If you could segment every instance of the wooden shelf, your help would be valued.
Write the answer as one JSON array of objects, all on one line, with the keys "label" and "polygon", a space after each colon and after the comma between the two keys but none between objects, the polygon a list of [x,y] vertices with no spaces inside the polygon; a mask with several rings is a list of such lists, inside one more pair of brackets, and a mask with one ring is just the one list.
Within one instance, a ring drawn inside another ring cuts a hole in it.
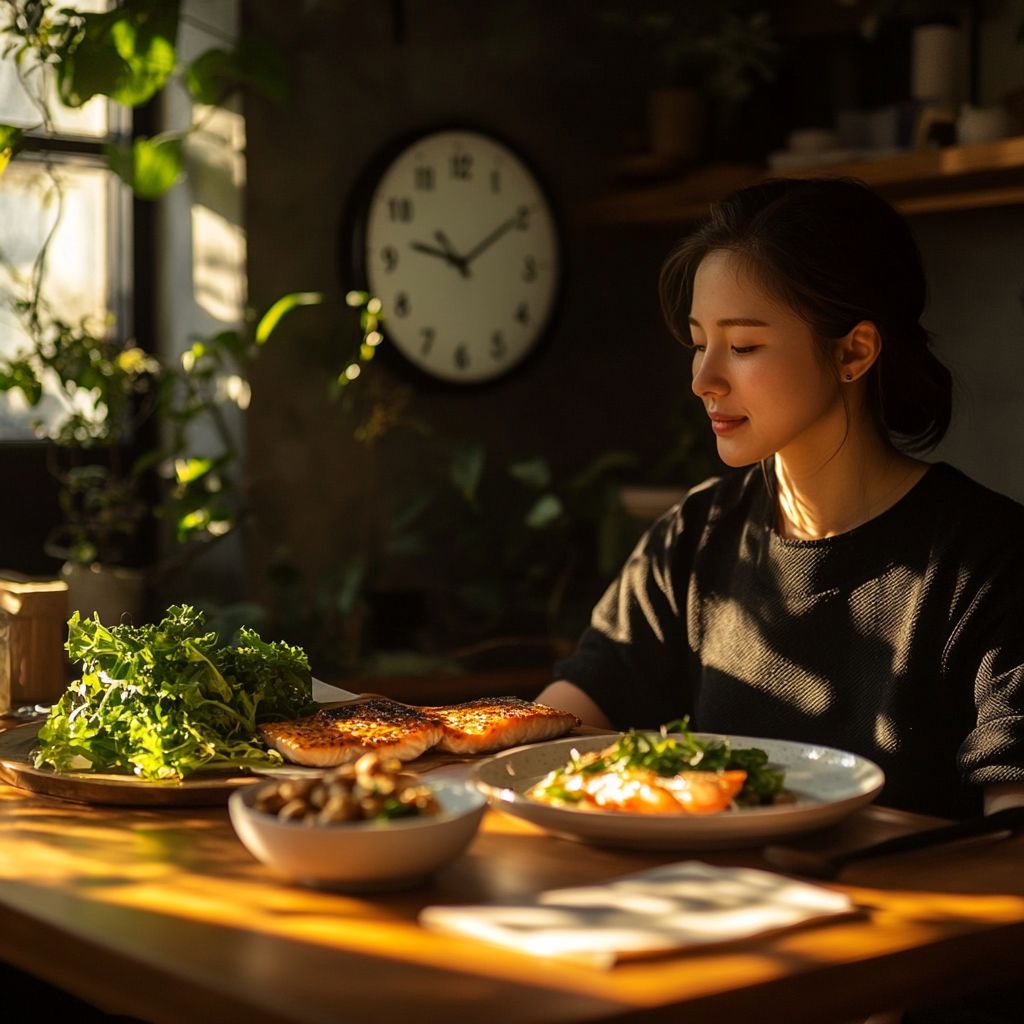
[{"label": "wooden shelf", "polygon": [[649,186],[618,190],[579,205],[576,213],[580,222],[593,225],[689,225],[707,216],[712,204],[731,191],[771,176],[809,177],[846,176],[863,180],[907,215],[965,209],[1024,204],[1024,135],[986,144],[917,151],[882,160],[790,170],[774,174],[750,165],[717,165],[700,168],[681,178]]}]

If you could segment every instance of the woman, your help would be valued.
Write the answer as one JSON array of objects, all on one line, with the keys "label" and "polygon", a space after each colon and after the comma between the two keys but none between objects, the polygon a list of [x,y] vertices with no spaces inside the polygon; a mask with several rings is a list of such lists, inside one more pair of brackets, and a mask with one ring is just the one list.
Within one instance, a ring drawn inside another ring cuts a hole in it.
[{"label": "woman", "polygon": [[704,402],[723,462],[741,470],[697,487],[648,532],[598,606],[576,654],[558,666],[560,679],[538,698],[602,727],[656,726],[688,713],[696,729],[828,744],[868,756],[887,773],[883,804],[954,818],[1024,803],[1024,507],[977,484],[950,466],[916,458],[942,440],[951,419],[952,381],[919,321],[927,294],[921,258],[907,225],[888,205],[859,183],[841,180],[777,180],[739,191],[720,202],[709,222],[681,244],[663,268],[660,297],[675,337],[693,348],[693,391]]}]

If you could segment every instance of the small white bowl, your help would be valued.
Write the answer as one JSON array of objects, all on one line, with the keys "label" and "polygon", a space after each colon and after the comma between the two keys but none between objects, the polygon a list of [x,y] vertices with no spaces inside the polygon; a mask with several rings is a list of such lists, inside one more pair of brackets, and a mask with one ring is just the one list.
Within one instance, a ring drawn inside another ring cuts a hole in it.
[{"label": "small white bowl", "polygon": [[229,801],[229,812],[234,829],[247,849],[260,861],[307,885],[361,892],[394,890],[417,885],[461,854],[475,835],[488,801],[470,782],[427,781],[443,810],[436,816],[328,825],[311,825],[279,820],[276,816],[254,810],[253,804],[261,785],[251,785],[233,793]]}]

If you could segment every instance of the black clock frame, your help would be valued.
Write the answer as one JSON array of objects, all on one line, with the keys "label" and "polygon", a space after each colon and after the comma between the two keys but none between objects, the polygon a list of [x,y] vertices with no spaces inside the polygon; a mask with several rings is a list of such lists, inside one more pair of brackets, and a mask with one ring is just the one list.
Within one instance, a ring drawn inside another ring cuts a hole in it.
[{"label": "black clock frame", "polygon": [[567,265],[563,221],[544,176],[520,147],[499,133],[478,123],[460,120],[439,122],[409,130],[394,137],[374,153],[355,182],[345,206],[339,239],[339,267],[343,290],[368,290],[368,274],[366,260],[366,231],[370,203],[382,176],[401,153],[420,139],[445,131],[466,131],[485,135],[508,149],[521,161],[533,176],[548,206],[558,240],[556,291],[545,326],[531,350],[517,363],[501,374],[485,381],[448,381],[433,376],[409,360],[389,337],[386,322],[380,327],[385,340],[378,346],[376,355],[395,375],[425,393],[450,394],[477,394],[503,385],[533,366],[551,341],[562,312],[567,280]]}]

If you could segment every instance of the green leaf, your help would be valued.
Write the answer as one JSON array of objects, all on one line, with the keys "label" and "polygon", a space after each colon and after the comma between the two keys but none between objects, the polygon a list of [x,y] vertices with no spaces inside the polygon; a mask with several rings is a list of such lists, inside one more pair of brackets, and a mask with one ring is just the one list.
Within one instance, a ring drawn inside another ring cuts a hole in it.
[{"label": "green leaf", "polygon": [[105,150],[109,166],[122,180],[132,188],[135,195],[142,199],[155,200],[164,195],[178,180],[183,170],[183,158],[182,139],[176,136],[153,139],[142,137],[136,139],[131,149],[108,143]]},{"label": "green leaf", "polygon": [[288,102],[289,95],[288,68],[282,53],[272,44],[264,40],[249,38],[244,38],[239,41],[235,53],[238,81],[282,106]]},{"label": "green leaf", "polygon": [[288,294],[277,300],[263,316],[256,327],[255,338],[257,344],[262,344],[267,341],[284,315],[299,306],[303,306],[320,304],[323,300],[322,292],[302,292]]},{"label": "green leaf", "polygon": [[245,342],[241,335],[236,331],[223,331],[208,339],[206,343],[209,348],[222,348],[237,358],[243,356],[245,349]]},{"label": "green leaf", "polygon": [[0,175],[1,177],[11,159],[20,151],[23,143],[23,132],[18,128],[10,125],[0,124]]},{"label": "green leaf", "polygon": [[482,580],[467,583],[459,587],[457,591],[457,596],[467,607],[492,619],[499,619],[505,612],[505,604],[500,585],[496,580]]},{"label": "green leaf", "polygon": [[6,368],[0,371],[0,391],[8,391],[14,388],[20,388],[31,406],[36,406],[42,398],[42,385],[31,366],[27,362],[18,360],[7,363]]},{"label": "green leaf", "polygon": [[78,13],[74,17],[79,28],[70,32],[55,51],[59,59],[56,67],[58,91],[62,102],[71,107],[80,107],[96,95],[105,95],[122,104],[134,107],[144,104],[164,86],[176,63],[176,41],[180,3],[176,0],[126,0],[111,11]]},{"label": "green leaf", "polygon": [[639,461],[635,454],[626,450],[611,450],[598,457],[594,462],[571,481],[569,485],[570,489],[577,491],[583,490],[597,482],[607,473],[614,470],[634,467]]},{"label": "green leaf", "polygon": [[542,490],[550,486],[552,477],[550,468],[546,460],[540,456],[532,459],[520,461],[509,466],[508,471],[511,476],[527,486],[538,490]]},{"label": "green leaf", "polygon": [[346,619],[350,617],[355,609],[363,583],[365,574],[365,565],[363,557],[358,554],[352,558],[347,567],[337,597],[337,606],[339,611]]},{"label": "green leaf", "polygon": [[564,510],[563,502],[557,495],[549,493],[541,497],[528,512],[525,518],[526,525],[534,529],[542,529],[557,520],[562,514]]},{"label": "green leaf", "polygon": [[176,535],[179,543],[184,544],[196,533],[205,529],[210,521],[210,512],[204,508],[199,508],[180,518],[176,524]]},{"label": "green leaf", "polygon": [[234,56],[223,49],[213,48],[203,53],[189,64],[184,73],[184,80],[186,85],[196,102],[207,105],[213,105],[222,100],[225,94],[237,80],[237,72]]},{"label": "green leaf", "polygon": [[422,554],[427,550],[424,540],[419,534],[411,533],[406,533],[387,540],[384,545],[384,550],[386,554],[394,556],[410,556]]},{"label": "green leaf", "polygon": [[431,488],[420,493],[399,509],[390,519],[387,529],[390,536],[395,537],[403,533],[415,524],[431,505],[436,497],[436,491]]},{"label": "green leaf", "polygon": [[232,90],[241,86],[246,86],[266,96],[282,106],[286,104],[289,92],[287,66],[279,50],[267,41],[253,39],[241,39],[233,53],[217,48],[206,51],[194,60],[185,71],[185,83],[197,102],[210,105],[221,103]]},{"label": "green leaf", "polygon": [[196,481],[209,472],[213,465],[213,460],[208,458],[189,458],[187,459],[176,459],[175,464],[175,476],[179,483],[190,483]]},{"label": "green leaf", "polygon": [[463,442],[455,445],[449,471],[451,480],[468,503],[474,504],[485,464],[485,450],[482,444],[475,442]]},{"label": "green leaf", "polygon": [[157,142],[144,138],[137,138],[133,147],[134,176],[132,185],[134,193],[140,198],[154,200],[162,196],[178,181],[183,169],[182,139],[172,138]]}]

